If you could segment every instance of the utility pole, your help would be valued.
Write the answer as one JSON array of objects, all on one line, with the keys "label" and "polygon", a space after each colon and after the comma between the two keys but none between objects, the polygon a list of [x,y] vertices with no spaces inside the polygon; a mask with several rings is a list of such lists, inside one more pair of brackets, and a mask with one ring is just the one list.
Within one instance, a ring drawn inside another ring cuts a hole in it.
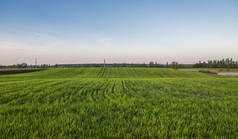
[{"label": "utility pole", "polygon": [[104,58],[104,69],[106,65],[106,60]]},{"label": "utility pole", "polygon": [[37,58],[35,58],[35,67],[37,67]]}]

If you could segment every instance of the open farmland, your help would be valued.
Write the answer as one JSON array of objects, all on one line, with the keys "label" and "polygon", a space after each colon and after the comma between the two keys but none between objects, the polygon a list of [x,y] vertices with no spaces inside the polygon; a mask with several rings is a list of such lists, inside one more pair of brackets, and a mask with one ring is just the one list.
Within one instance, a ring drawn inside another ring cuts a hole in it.
[{"label": "open farmland", "polygon": [[165,137],[233,137],[238,136],[238,77],[222,77],[215,75],[196,72],[154,68],[57,68],[36,72],[8,75],[0,75],[0,138],[24,138],[28,137],[32,138],[41,137],[76,137],[80,138],[87,137],[123,137],[128,138]]}]

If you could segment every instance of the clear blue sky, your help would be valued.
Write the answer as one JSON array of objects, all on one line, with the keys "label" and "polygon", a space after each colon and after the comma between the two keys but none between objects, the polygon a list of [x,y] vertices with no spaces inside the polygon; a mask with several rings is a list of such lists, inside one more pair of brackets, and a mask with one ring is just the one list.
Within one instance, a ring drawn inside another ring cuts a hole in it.
[{"label": "clear blue sky", "polygon": [[62,63],[102,63],[104,58],[109,62],[129,62],[140,63],[152,61],[156,61],[160,63],[170,62],[174,60],[183,63],[194,63],[200,60],[217,59],[229,57],[238,60],[238,0],[0,0],[0,64],[11,64],[25,62],[32,64],[34,63],[34,58],[37,57],[40,64],[45,63],[49,64]]}]

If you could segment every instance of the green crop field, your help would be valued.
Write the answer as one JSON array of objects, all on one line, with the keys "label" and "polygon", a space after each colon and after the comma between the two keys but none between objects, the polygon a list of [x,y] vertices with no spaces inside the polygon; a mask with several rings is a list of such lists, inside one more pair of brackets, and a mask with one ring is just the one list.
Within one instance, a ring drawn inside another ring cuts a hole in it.
[{"label": "green crop field", "polygon": [[215,75],[189,71],[153,68],[57,68],[36,72],[6,75],[0,75],[0,138],[59,138],[63,137],[68,138],[101,138],[108,137],[131,138],[150,138],[189,137],[187,138],[198,137],[221,137],[230,138],[238,136],[238,77],[220,77]]}]

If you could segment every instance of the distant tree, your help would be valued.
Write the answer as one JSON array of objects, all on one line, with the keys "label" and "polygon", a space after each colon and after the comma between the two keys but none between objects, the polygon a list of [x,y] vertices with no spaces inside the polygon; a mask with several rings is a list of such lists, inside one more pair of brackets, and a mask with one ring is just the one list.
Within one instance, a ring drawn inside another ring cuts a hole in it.
[{"label": "distant tree", "polygon": [[39,67],[43,68],[47,68],[50,67],[46,64],[43,64]]},{"label": "distant tree", "polygon": [[13,68],[27,68],[27,63],[24,63],[20,64],[12,65]]},{"label": "distant tree", "polygon": [[166,66],[167,67],[169,67],[169,63],[167,61]]},{"label": "distant tree", "polygon": [[27,63],[22,63],[21,66],[23,68],[27,68]]},{"label": "distant tree", "polygon": [[179,66],[178,62],[174,61],[173,61],[170,66],[172,69],[178,69],[179,67]]},{"label": "distant tree", "polygon": [[149,64],[150,67],[152,67],[156,64],[152,61],[150,61]]}]

